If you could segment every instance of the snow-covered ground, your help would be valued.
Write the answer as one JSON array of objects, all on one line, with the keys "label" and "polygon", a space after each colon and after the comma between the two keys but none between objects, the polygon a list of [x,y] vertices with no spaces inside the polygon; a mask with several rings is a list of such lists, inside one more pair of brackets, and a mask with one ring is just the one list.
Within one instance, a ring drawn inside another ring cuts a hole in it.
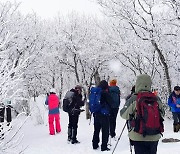
[{"label": "snow-covered ground", "polygon": [[[25,134],[20,146],[27,147],[23,154],[97,154],[102,153],[100,149],[94,150],[92,148],[93,122],[93,119],[91,122],[85,118],[85,112],[80,115],[79,123],[77,139],[82,143],[74,145],[67,143],[67,133],[68,117],[66,113],[61,110],[60,116],[61,126],[62,132],[54,136],[50,136],[48,130],[47,116],[48,112],[44,105],[44,97],[38,97],[35,103],[32,100],[31,104],[32,108],[42,115],[42,119],[44,119],[45,123],[38,126],[34,118],[33,120],[34,115],[27,120],[25,124],[22,128],[21,133]],[[180,139],[180,132],[176,133],[173,133],[172,128],[172,121],[166,118],[165,123],[165,130],[164,135],[160,141],[158,146],[158,154],[168,154],[172,152],[175,154],[180,154],[180,142],[174,143],[162,143],[161,140],[164,138],[176,138]],[[121,138],[114,153],[115,154],[130,154],[130,150],[129,141],[127,135],[127,129],[125,129]],[[118,114],[117,125],[117,139],[121,132],[125,122]],[[111,140],[112,146],[110,147],[111,151],[106,151],[103,153],[111,154],[117,141]],[[34,105],[40,107],[35,109]],[[124,101],[122,101],[121,106],[123,105]],[[22,117],[22,121],[24,120]],[[133,153],[134,154],[134,150]]]}]

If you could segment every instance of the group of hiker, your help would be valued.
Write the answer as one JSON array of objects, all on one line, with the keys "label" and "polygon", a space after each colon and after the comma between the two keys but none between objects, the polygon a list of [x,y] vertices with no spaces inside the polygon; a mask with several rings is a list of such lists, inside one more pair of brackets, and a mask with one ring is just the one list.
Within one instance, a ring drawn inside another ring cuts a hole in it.
[{"label": "group of hiker", "polygon": [[[93,112],[92,114],[94,118],[94,133],[93,137],[92,142],[93,149],[96,149],[100,146],[98,145],[100,140],[99,137],[100,131],[102,131],[102,138],[101,151],[106,151],[110,150],[107,145],[108,143],[109,133],[112,138],[116,138],[115,128],[116,130],[116,120],[119,108],[120,102],[120,90],[118,86],[116,85],[117,81],[116,79],[110,81],[110,85],[108,85],[108,82],[104,80],[101,81],[98,87],[101,91],[101,95],[99,98],[102,106],[100,110],[101,111]],[[69,120],[68,129],[68,141],[74,144],[80,143],[77,139],[77,134],[78,122],[80,113],[84,111],[84,110],[80,108],[85,105],[83,104],[85,103],[82,99],[82,87],[78,85],[72,89],[68,91],[64,97],[63,102],[63,110],[68,113]],[[48,104],[49,111],[49,115],[48,119],[49,125],[49,131],[50,135],[55,135],[55,133],[57,133],[61,132],[60,122],[59,109],[60,102],[54,88],[52,88],[47,96],[45,103],[47,106]],[[55,130],[53,124],[55,120]],[[92,98],[91,96],[90,100],[96,98]]]},{"label": "group of hiker", "polygon": [[[135,154],[156,154],[157,150],[158,142],[161,136],[164,131],[163,120],[165,113],[160,97],[158,97],[157,93],[152,92],[151,89],[152,82],[150,76],[146,74],[142,74],[137,77],[135,85],[132,87],[131,94],[126,97],[126,101],[123,107],[120,111],[120,116],[126,120],[126,124],[128,129],[128,133],[130,144],[134,146]],[[90,112],[93,116],[94,120],[94,131],[92,139],[92,149],[99,149],[100,135],[100,130],[102,135],[101,140],[101,151],[109,151],[108,145],[109,137],[116,139],[116,121],[117,115],[119,111],[120,102],[120,98],[121,94],[120,89],[117,85],[117,81],[118,80],[114,79],[109,82],[102,80],[97,87],[92,87],[90,91],[89,100],[89,108]],[[84,101],[82,98],[82,87],[78,85],[74,88],[67,92],[63,100],[63,110],[68,113],[69,120],[68,129],[68,141],[74,144],[80,143],[77,139],[77,135],[78,121],[80,113],[84,111],[84,110],[80,108],[84,106]],[[56,130],[57,133],[61,132],[60,122],[59,109],[60,102],[57,96],[54,88],[50,90],[50,95],[47,96],[46,100],[46,104],[49,108],[49,127],[50,135],[54,135]],[[175,86],[173,91],[168,100],[168,104],[171,108],[172,113],[174,121],[173,125],[174,129],[174,132],[178,132],[180,129],[180,86]],[[55,130],[53,123],[55,118]]]}]

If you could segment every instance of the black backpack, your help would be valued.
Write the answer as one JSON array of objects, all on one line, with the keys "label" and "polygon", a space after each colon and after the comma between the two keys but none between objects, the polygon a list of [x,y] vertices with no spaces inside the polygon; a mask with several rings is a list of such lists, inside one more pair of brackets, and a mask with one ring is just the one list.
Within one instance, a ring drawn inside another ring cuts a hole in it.
[{"label": "black backpack", "polygon": [[74,92],[70,91],[68,91],[65,95],[64,99],[63,100],[63,111],[68,112],[70,111],[70,106],[71,106],[74,94]]}]

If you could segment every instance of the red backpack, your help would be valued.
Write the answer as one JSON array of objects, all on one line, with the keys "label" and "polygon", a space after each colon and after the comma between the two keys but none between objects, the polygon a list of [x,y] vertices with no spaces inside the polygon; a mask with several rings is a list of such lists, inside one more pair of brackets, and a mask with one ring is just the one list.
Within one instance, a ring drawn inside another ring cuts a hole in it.
[{"label": "red backpack", "polygon": [[158,102],[157,101],[157,97],[151,92],[140,92],[137,94],[136,105],[137,115],[135,120],[134,127],[134,131],[141,134],[145,137],[147,135],[151,135],[162,134],[163,131],[164,133],[163,124],[163,119],[161,116]]}]

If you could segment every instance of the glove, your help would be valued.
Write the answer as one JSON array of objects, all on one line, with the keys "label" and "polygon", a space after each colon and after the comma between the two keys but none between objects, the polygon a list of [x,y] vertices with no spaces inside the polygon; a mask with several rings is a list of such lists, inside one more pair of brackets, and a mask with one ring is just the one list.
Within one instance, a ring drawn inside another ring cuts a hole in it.
[{"label": "glove", "polygon": [[82,110],[78,109],[73,108],[71,112],[72,115],[79,115],[81,111]]}]

